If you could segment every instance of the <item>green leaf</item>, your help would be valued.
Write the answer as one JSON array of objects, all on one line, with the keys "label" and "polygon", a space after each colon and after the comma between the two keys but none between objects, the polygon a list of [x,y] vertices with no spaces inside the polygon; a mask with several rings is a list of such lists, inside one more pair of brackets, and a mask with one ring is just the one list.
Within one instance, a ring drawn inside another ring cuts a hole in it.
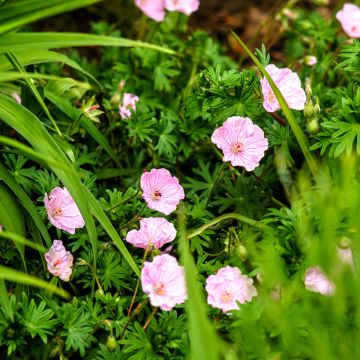
[{"label": "green leaf", "polygon": [[[64,64],[80,72],[90,79],[91,79],[93,83],[97,85],[99,89],[102,89],[102,85],[89,73],[82,68],[79,64],[69,58],[65,55],[57,52],[45,50],[38,50],[34,49],[30,51],[21,51],[14,53],[20,62],[23,66],[52,62],[59,62]],[[11,70],[13,68],[3,54],[0,58],[0,72]]]},{"label": "green leaf", "polygon": [[93,46],[136,47],[151,49],[173,55],[177,54],[174,51],[163,47],[139,41],[107,36],[100,36],[91,34],[73,33],[49,33],[45,32],[39,33],[34,32],[30,33],[20,33],[8,34],[0,37],[0,53],[11,52],[51,49],[72,47]]},{"label": "green leaf", "polygon": [[99,2],[99,0],[50,0],[52,1],[44,0],[31,0],[26,2],[20,1],[13,3],[6,4],[2,7],[0,15],[0,34],[6,33],[19,27],[28,24],[37,20],[49,17],[54,15],[59,14],[79,8]]}]

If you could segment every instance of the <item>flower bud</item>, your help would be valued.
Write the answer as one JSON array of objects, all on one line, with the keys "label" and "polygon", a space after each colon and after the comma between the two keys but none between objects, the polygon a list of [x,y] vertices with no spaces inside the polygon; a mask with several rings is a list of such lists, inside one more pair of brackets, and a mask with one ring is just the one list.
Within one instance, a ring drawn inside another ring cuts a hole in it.
[{"label": "flower bud", "polygon": [[106,343],[107,350],[111,352],[115,350],[117,346],[117,343],[115,337],[111,335],[109,335]]},{"label": "flower bud", "polygon": [[247,257],[248,254],[247,250],[244,246],[240,244],[237,248],[236,251],[237,255],[244,261]]},{"label": "flower bud", "polygon": [[308,122],[307,127],[309,133],[314,134],[318,132],[319,130],[319,125],[318,120],[317,118],[313,118]]},{"label": "flower bud", "polygon": [[308,119],[309,119],[313,118],[314,114],[314,106],[310,98],[310,102],[306,102],[304,109],[304,116]]},{"label": "flower bud", "polygon": [[304,64],[308,66],[312,66],[316,65],[317,61],[317,58],[316,57],[311,55],[312,56],[306,56],[304,59]]}]

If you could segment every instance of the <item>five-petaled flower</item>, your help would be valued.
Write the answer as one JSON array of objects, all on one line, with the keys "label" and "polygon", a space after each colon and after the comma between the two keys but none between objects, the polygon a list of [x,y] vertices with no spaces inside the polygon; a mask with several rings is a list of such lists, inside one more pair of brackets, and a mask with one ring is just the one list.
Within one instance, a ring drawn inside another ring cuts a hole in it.
[{"label": "five-petaled flower", "polygon": [[126,241],[137,247],[145,249],[150,248],[154,248],[159,249],[165,244],[170,242],[174,240],[176,236],[176,230],[173,224],[168,221],[164,218],[158,217],[151,217],[140,220],[140,230],[132,230],[128,233],[126,237]]},{"label": "five-petaled flower", "polygon": [[210,275],[207,279],[205,288],[208,294],[207,302],[214,308],[218,308],[225,312],[239,309],[237,302],[241,304],[251,301],[252,298],[258,294],[253,284],[252,279],[247,276],[242,274],[238,268],[229,266],[226,266],[218,270],[219,271],[214,275]]},{"label": "five-petaled flower", "polygon": [[360,38],[360,7],[354,4],[347,3],[343,7],[336,15],[337,20],[341,23],[342,28],[347,35],[353,38]]},{"label": "five-petaled flower", "polygon": [[124,93],[122,100],[122,104],[119,107],[119,113],[122,119],[128,119],[130,118],[132,114],[131,109],[134,113],[136,110],[136,101],[137,103],[139,101],[139,97],[133,94],[129,93]]},{"label": "five-petaled flower", "polygon": [[231,117],[226,120],[222,126],[215,130],[211,137],[211,141],[216,144],[218,148],[222,150],[224,155],[223,161],[230,161],[233,166],[243,166],[247,171],[251,171],[255,169],[264,155],[265,150],[268,148],[268,142],[264,135],[264,133],[260,127],[253,124],[252,120],[246,117]]},{"label": "five-petaled flower", "polygon": [[72,272],[73,260],[73,256],[68,250],[67,252],[61,240],[54,240],[53,244],[47,253],[45,253],[45,257],[47,264],[48,271],[55,276],[59,277],[62,281],[69,281]]},{"label": "five-petaled flower", "polygon": [[[289,107],[296,110],[303,110],[306,102],[306,95],[301,86],[301,82],[297,74],[288,68],[279,69],[274,65],[271,64],[264,67],[280,91]],[[264,99],[263,105],[266,111],[273,112],[280,109],[281,107],[269,83],[265,77],[261,81],[262,92]]]},{"label": "five-petaled flower", "polygon": [[76,204],[66,188],[55,187],[50,193],[49,196],[45,194],[44,202],[48,217],[50,221],[56,228],[67,231],[71,234],[75,234],[75,229],[84,227],[85,223],[81,214]]},{"label": "five-petaled flower", "polygon": [[149,172],[145,172],[141,177],[140,185],[143,192],[142,196],[146,202],[149,208],[160,212],[167,215],[174,211],[179,203],[185,196],[183,188],[179,183],[179,180],[167,170],[162,168],[160,169],[153,169]]},{"label": "five-petaled flower", "polygon": [[307,269],[305,273],[304,283],[307,290],[329,296],[334,294],[335,290],[335,285],[328,279],[319,266],[315,266]]},{"label": "five-petaled flower", "polygon": [[187,293],[183,267],[179,266],[176,259],[172,256],[167,254],[163,254],[154,257],[152,262],[145,262],[144,266],[141,273],[141,283],[143,291],[149,296],[151,305],[160,307],[163,310],[170,311],[175,305],[184,303],[187,298]]}]

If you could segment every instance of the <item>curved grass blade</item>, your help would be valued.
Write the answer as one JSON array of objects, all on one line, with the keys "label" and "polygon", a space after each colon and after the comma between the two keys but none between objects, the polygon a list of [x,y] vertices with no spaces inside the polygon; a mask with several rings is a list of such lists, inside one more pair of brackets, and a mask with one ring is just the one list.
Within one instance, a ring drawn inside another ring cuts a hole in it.
[{"label": "curved grass blade", "polygon": [[23,273],[5,266],[0,265],[0,279],[14,282],[26,285],[37,287],[53,293],[65,299],[70,299],[71,295],[63,289],[59,288],[54,285],[43,280],[37,278],[33,276],[29,275]]},{"label": "curved grass blade", "polygon": [[188,238],[186,233],[185,218],[182,205],[180,205],[178,210],[179,244],[180,255],[185,269],[185,274],[188,293],[188,299],[185,304],[188,316],[192,358],[197,359],[216,360],[220,359],[220,342],[212,326],[205,313],[206,305],[203,297],[202,290],[196,278],[197,270],[192,256],[190,252]]},{"label": "curved grass blade", "polygon": [[[68,189],[78,206],[84,218],[89,235],[90,241],[93,247],[94,254],[97,254],[97,234],[94,222],[89,207],[90,205],[94,215],[103,226],[110,237],[117,245],[120,251],[135,273],[139,276],[140,273],[138,268],[110,221],[87,188],[81,182],[79,176],[69,160],[48,133],[41,122],[36,116],[7,96],[0,94],[0,118],[13,128],[27,140],[31,144],[35,151],[29,151],[33,158],[37,158],[42,161],[47,158],[50,158],[49,167],[59,178]],[[23,150],[30,150],[25,146],[19,146],[18,142],[0,136],[0,142],[15,145]]]},{"label": "curved grass blade", "polygon": [[95,46],[133,47],[138,47],[150,49],[166,53],[172,55],[176,55],[176,52],[170,49],[155,45],[135,40],[106,36],[102,36],[90,34],[76,33],[50,33],[45,32],[39,33],[34,32],[30,33],[20,33],[8,34],[0,37],[0,54],[7,52],[11,52],[35,50],[54,49],[72,47]]},{"label": "curved grass blade", "polygon": [[264,76],[268,81],[275,95],[294,134],[304,155],[306,161],[312,174],[314,175],[318,173],[318,165],[315,159],[312,155],[309,149],[309,145],[307,140],[302,130],[296,120],[292,112],[288,106],[283,96],[278,88],[270,76],[262,65],[245,44],[232,30],[230,30],[232,34],[241,46],[256,65]]},{"label": "curved grass blade", "polygon": [[[24,66],[43,63],[56,62],[62,63],[78,71],[84,75],[88,78],[102,91],[102,85],[96,80],[94,76],[85,70],[76,62],[71,59],[65,55],[54,51],[42,50],[32,50],[30,51],[21,51],[14,53],[22,65]],[[0,73],[3,71],[7,71],[13,68],[3,54],[0,58]]]},{"label": "curved grass blade", "polygon": [[48,251],[47,250],[46,248],[32,241],[27,239],[24,237],[14,233],[6,231],[4,231],[4,230],[0,232],[0,238],[3,238],[11,240],[15,243],[20,245],[29,247],[39,251],[40,253],[44,253]]},{"label": "curved grass blade", "polygon": [[31,1],[26,4],[15,4],[12,6],[8,6],[4,5],[1,10],[2,12],[0,28],[0,34],[3,34],[19,27],[44,18],[70,11],[99,2],[101,0],[73,0],[69,1],[51,0],[44,0],[40,1]]},{"label": "curved grass blade", "polygon": [[9,172],[4,165],[0,164],[0,179],[3,180],[6,185],[11,189],[22,205],[27,211],[33,220],[41,234],[47,246],[50,247],[52,242],[49,234],[47,229],[40,216],[35,206],[27,194],[23,189],[15,180]]}]

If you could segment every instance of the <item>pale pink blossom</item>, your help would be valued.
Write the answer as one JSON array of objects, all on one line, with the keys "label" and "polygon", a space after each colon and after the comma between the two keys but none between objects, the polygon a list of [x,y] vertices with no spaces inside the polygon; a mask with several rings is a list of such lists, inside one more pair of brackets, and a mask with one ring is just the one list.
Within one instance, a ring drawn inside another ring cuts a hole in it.
[{"label": "pale pink blossom", "polygon": [[176,236],[176,230],[173,224],[168,221],[164,218],[158,217],[151,217],[140,220],[140,230],[132,230],[128,233],[126,237],[126,241],[137,247],[145,249],[149,247],[153,247],[157,249],[161,248],[165,244],[170,242],[174,240]]},{"label": "pale pink blossom", "polygon": [[62,281],[69,281],[72,272],[73,260],[73,256],[68,250],[67,252],[61,240],[54,240],[53,244],[49,250],[45,255],[45,257],[47,264],[48,271],[55,276],[59,277]]},{"label": "pale pink blossom", "polygon": [[198,10],[200,4],[200,0],[165,0],[165,8],[169,11],[178,11],[183,13],[188,16],[192,13]]},{"label": "pale pink blossom", "polygon": [[311,55],[304,57],[304,61],[305,65],[309,66],[313,66],[317,64],[317,58],[315,56]]},{"label": "pale pink blossom", "polygon": [[328,279],[319,266],[315,266],[307,269],[305,273],[305,278],[304,280],[305,288],[310,291],[319,293],[323,295],[333,295],[335,291],[335,285]]},{"label": "pale pink blossom", "polygon": [[360,38],[360,7],[354,4],[347,3],[343,7],[336,15],[337,20],[341,23],[342,28],[347,35],[353,38]]},{"label": "pale pink blossom", "polygon": [[[306,97],[305,91],[301,88],[301,82],[297,74],[288,68],[279,69],[274,65],[266,65],[265,69],[281,92],[288,106],[293,109],[298,110],[304,109]],[[273,112],[280,109],[281,107],[269,83],[265,77],[261,81],[262,92],[264,99],[263,105],[266,111]]]},{"label": "pale pink blossom", "polygon": [[154,20],[158,22],[160,22],[164,19],[165,15],[165,7],[164,0],[135,0],[135,4],[145,15]]},{"label": "pale pink blossom", "polygon": [[230,161],[233,166],[243,166],[248,171],[252,171],[258,166],[260,161],[263,157],[265,151],[268,147],[268,142],[264,135],[264,133],[260,127],[256,125],[254,125],[251,119],[246,117],[245,118],[236,116],[228,118],[223,125],[214,131],[212,135],[211,140],[217,147],[223,151],[224,156],[222,161]]},{"label": "pale pink blossom", "polygon": [[85,223],[81,214],[76,204],[66,188],[55,187],[50,193],[49,196],[45,194],[44,202],[48,217],[50,221],[56,228],[67,231],[71,234],[75,234],[75,229],[84,227]]},{"label": "pale pink blossom", "polygon": [[205,288],[208,294],[207,302],[213,307],[221,309],[223,312],[227,312],[231,310],[235,310],[239,309],[239,305],[237,303],[243,304],[243,303],[251,301],[252,298],[258,294],[253,284],[253,280],[247,276],[242,274],[240,270],[235,267],[227,266],[222,268],[214,275],[210,275],[207,279]]},{"label": "pale pink blossom", "polygon": [[140,184],[143,192],[142,196],[146,202],[149,208],[160,212],[166,215],[168,215],[175,210],[178,204],[185,196],[183,188],[179,183],[179,180],[167,170],[162,168],[160,169],[153,169],[149,172],[142,173]]},{"label": "pale pink blossom", "polygon": [[151,305],[159,307],[163,310],[170,311],[175,305],[184,303],[187,297],[187,293],[183,267],[179,266],[175,257],[167,254],[164,254],[154,257],[152,262],[145,262],[144,266],[141,273],[141,283],[143,291],[149,296]]},{"label": "pale pink blossom", "polygon": [[130,118],[132,114],[131,109],[134,113],[136,110],[136,102],[139,101],[139,97],[133,94],[129,93],[124,93],[122,100],[122,103],[119,107],[119,112],[122,119],[126,119]]}]

